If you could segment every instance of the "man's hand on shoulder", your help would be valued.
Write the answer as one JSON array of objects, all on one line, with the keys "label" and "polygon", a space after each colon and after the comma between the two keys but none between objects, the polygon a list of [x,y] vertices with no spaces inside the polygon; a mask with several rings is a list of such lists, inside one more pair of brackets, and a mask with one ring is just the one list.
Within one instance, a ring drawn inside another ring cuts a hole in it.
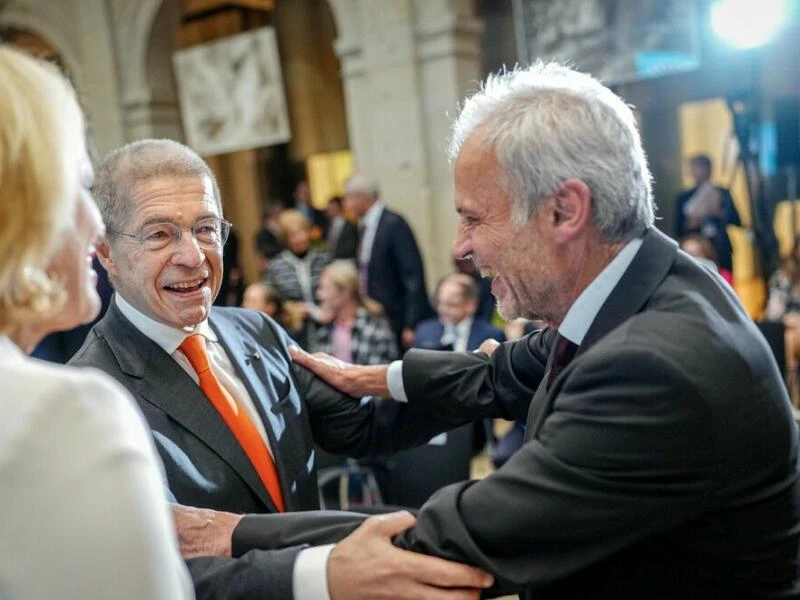
[{"label": "man's hand on shoulder", "polygon": [[296,346],[290,346],[289,351],[294,362],[308,369],[316,375],[344,393],[357,398],[368,396],[389,397],[390,393],[387,386],[387,375],[388,365],[362,366],[347,363],[327,354],[321,353],[310,354]]},{"label": "man's hand on shoulder", "polygon": [[414,518],[410,513],[401,512],[371,517],[353,533],[335,546],[329,557],[327,567],[328,589],[332,600],[478,600],[482,589],[490,587],[493,582],[492,576],[470,566],[396,548],[392,545],[391,538],[416,523]]}]

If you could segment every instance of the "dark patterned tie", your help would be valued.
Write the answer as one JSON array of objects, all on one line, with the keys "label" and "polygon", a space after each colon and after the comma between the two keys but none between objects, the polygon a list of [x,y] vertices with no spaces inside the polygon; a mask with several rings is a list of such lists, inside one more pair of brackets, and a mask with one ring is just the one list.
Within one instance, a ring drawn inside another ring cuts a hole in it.
[{"label": "dark patterned tie", "polygon": [[546,391],[550,389],[553,383],[558,376],[574,357],[579,346],[559,333],[558,332],[554,346],[553,357],[548,374],[546,386]]},{"label": "dark patterned tie", "polygon": [[358,226],[358,241],[356,255],[356,260],[359,277],[359,284],[361,293],[364,297],[368,295],[368,263],[363,261],[361,257],[366,227],[362,221]]}]

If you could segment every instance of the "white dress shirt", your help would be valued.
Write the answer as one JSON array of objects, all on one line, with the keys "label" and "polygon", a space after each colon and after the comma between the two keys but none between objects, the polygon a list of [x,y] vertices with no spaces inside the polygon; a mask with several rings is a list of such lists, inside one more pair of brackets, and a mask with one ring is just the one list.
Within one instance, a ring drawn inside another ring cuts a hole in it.
[{"label": "white dress shirt", "polygon": [[346,220],[342,215],[337,215],[330,223],[326,242],[329,252],[334,253],[337,243],[345,224]]},{"label": "white dress shirt", "polygon": [[[236,374],[235,369],[217,336],[206,320],[191,328],[178,329],[161,323],[140,312],[117,293],[113,298],[121,312],[138,330],[161,347],[199,384],[199,377],[187,358],[179,348],[185,338],[196,333],[206,338],[206,348],[212,370],[231,397],[246,412],[272,454],[264,425],[243,381]],[[293,574],[294,600],[328,600],[326,564],[333,545],[307,549],[300,552],[295,562]]]},{"label": "white dress shirt", "polygon": [[595,279],[586,287],[569,309],[558,329],[560,334],[577,345],[581,344],[602,307],[629,267],[642,245],[642,238],[638,237],[626,244],[623,248]]},{"label": "white dress shirt", "polygon": [[454,325],[444,325],[443,335],[440,341],[442,345],[447,346],[452,345],[454,351],[461,352],[468,350],[469,337],[473,321],[473,317],[469,316]]},{"label": "white dress shirt", "polygon": [[113,295],[117,306],[122,313],[139,331],[158,345],[178,363],[199,386],[199,377],[187,358],[179,348],[183,341],[192,334],[200,334],[205,338],[208,357],[212,371],[237,405],[243,409],[256,428],[260,436],[272,453],[264,425],[252,399],[244,383],[237,375],[235,369],[217,336],[206,320],[198,324],[193,328],[175,328],[157,321],[139,311],[118,294]]},{"label": "white dress shirt", "polygon": [[26,357],[10,339],[0,335],[0,379],[3,383],[0,405],[0,598],[156,599],[165,600],[195,598],[191,582],[179,552],[174,527],[163,498],[158,458],[145,422],[129,394],[116,381],[93,369],[60,366]]},{"label": "white dress shirt", "polygon": [[[595,278],[583,291],[569,309],[558,329],[559,333],[574,343],[580,345],[602,307],[634,259],[642,244],[642,238],[638,237],[627,243],[617,255]],[[408,402],[403,383],[402,372],[402,360],[392,362],[387,371],[387,386],[391,395],[396,401]]]},{"label": "white dress shirt", "polygon": [[378,225],[385,207],[384,202],[376,201],[367,212],[362,219],[361,224],[363,231],[360,247],[360,253],[358,259],[359,264],[366,265],[369,263]]}]

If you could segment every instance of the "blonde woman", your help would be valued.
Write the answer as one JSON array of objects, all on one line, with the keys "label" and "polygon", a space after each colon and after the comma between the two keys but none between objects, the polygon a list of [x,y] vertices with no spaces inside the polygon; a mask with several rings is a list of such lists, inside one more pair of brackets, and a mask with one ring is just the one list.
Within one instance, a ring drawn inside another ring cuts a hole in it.
[{"label": "blonde woman", "polygon": [[390,362],[398,357],[398,349],[396,339],[383,313],[382,307],[375,301],[362,297],[359,288],[359,277],[355,266],[350,260],[336,260],[323,270],[317,295],[322,311],[322,324],[317,326],[312,343],[313,350],[331,354],[341,360],[363,365],[376,365]]},{"label": "blonde woman", "polygon": [[279,238],[285,249],[273,259],[266,274],[266,281],[273,285],[286,301],[313,304],[321,273],[325,266],[331,262],[331,256],[326,252],[317,250],[311,247],[311,224],[299,211],[291,209],[283,211],[278,218]]},{"label": "blonde woman", "polygon": [[51,365],[25,356],[48,333],[77,326],[96,317],[100,304],[95,288],[97,274],[90,268],[95,246],[105,231],[90,193],[93,175],[85,148],[82,115],[68,83],[54,69],[16,51],[0,47],[0,303],[0,413],[0,596],[5,598],[178,599],[193,597],[190,580],[178,553],[173,526],[166,509],[152,441],[134,404],[118,384],[96,371]]}]

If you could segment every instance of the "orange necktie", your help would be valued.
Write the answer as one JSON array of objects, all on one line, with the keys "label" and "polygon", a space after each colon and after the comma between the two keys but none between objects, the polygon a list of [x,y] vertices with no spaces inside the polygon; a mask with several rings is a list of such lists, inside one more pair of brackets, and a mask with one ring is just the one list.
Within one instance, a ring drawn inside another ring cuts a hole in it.
[{"label": "orange necktie", "polygon": [[199,376],[199,386],[224,420],[247,455],[272,499],[280,512],[285,512],[285,506],[275,465],[266,445],[244,410],[238,406],[211,370],[203,336],[195,333],[185,339],[180,348]]}]

